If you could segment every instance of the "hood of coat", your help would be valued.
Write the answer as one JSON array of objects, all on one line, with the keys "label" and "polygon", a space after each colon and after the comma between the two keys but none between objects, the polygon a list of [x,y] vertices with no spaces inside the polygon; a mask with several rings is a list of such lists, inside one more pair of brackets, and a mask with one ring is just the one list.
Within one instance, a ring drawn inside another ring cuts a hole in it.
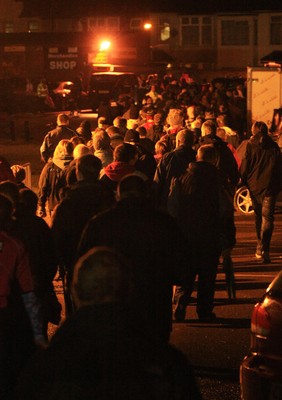
[{"label": "hood of coat", "polygon": [[68,166],[73,159],[73,157],[69,156],[65,156],[63,157],[57,158],[59,157],[53,157],[52,162],[61,169],[63,170],[66,166]]},{"label": "hood of coat", "polygon": [[117,182],[121,180],[125,175],[133,173],[135,171],[135,167],[125,162],[115,161],[104,168],[104,172],[106,176],[113,181]]}]

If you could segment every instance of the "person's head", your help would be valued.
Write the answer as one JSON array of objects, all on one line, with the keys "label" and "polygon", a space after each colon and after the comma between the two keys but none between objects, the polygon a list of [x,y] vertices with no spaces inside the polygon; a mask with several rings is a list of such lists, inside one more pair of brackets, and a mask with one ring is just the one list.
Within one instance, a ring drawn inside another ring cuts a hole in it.
[{"label": "person's head", "polygon": [[69,125],[69,118],[67,114],[61,113],[62,114],[58,114],[57,119],[57,124],[58,126]]},{"label": "person's head", "polygon": [[99,132],[95,133],[92,137],[93,146],[95,151],[98,150],[105,150],[110,148],[110,138],[106,131],[104,130],[100,130]]},{"label": "person's head", "polygon": [[191,130],[187,129],[183,129],[179,131],[176,136],[176,147],[183,146],[192,147],[195,141],[195,133]]},{"label": "person's head", "polygon": [[267,136],[268,134],[268,128],[266,124],[262,121],[255,121],[252,126],[251,131],[253,136],[257,135],[262,136]]},{"label": "person's head", "polygon": [[155,153],[156,155],[160,155],[162,156],[168,151],[167,144],[165,141],[159,140],[155,143]]},{"label": "person's head", "polygon": [[102,164],[100,159],[92,154],[88,154],[81,157],[76,160],[76,176],[78,181],[80,181],[84,180],[90,182],[94,182],[98,180],[100,172],[102,168]]},{"label": "person's head", "polygon": [[198,149],[196,159],[198,160],[196,161],[201,161],[208,162],[214,165],[216,164],[217,160],[217,152],[215,148],[212,144],[206,144],[208,145],[203,145]]},{"label": "person's head", "polygon": [[106,129],[109,125],[107,121],[106,117],[101,116],[100,118],[99,116],[97,123],[98,121],[98,128]]},{"label": "person's head", "polygon": [[139,127],[135,130],[139,133],[139,137],[141,138],[145,138],[147,135],[147,131],[145,127],[141,126]]},{"label": "person's head", "polygon": [[119,181],[117,188],[117,199],[120,200],[130,197],[149,197],[150,194],[149,189],[149,181],[144,179],[144,178],[139,175],[133,173],[125,176]]},{"label": "person's head", "polygon": [[221,114],[217,116],[216,121],[218,127],[227,126],[228,124],[228,120],[227,115]]},{"label": "person's head", "polygon": [[115,136],[120,136],[121,134],[119,128],[118,128],[115,126],[112,126],[108,127],[106,131],[110,138],[110,139],[114,137]]},{"label": "person's head", "polygon": [[158,125],[162,123],[162,115],[161,113],[157,113],[153,116],[154,124],[157,125]]},{"label": "person's head", "polygon": [[11,200],[5,195],[1,193],[0,194],[0,230],[4,230],[4,232],[7,228],[12,219],[13,209],[13,204]]},{"label": "person's head", "polygon": [[13,165],[12,164],[11,169],[15,178],[17,184],[21,183],[25,180],[26,176],[25,168],[20,165]]},{"label": "person's head", "polygon": [[56,147],[54,153],[54,158],[61,159],[65,158],[66,157],[71,157],[73,154],[73,143],[70,141],[72,140],[64,139],[60,141]]},{"label": "person's head", "polygon": [[83,120],[80,124],[76,131],[79,135],[80,136],[82,137],[85,142],[89,141],[91,139],[91,135],[92,131],[91,128],[91,124],[89,120]]},{"label": "person's head", "polygon": [[183,126],[184,117],[181,109],[171,108],[169,111],[167,118],[167,123],[172,127],[179,126]]},{"label": "person's head", "polygon": [[89,147],[88,147],[84,144],[79,144],[74,148],[73,153],[73,158],[75,159],[79,158],[88,154],[91,154],[91,151]]},{"label": "person's head", "polygon": [[120,132],[122,133],[126,131],[127,127],[127,119],[125,118],[123,118],[119,116],[117,117],[113,120],[113,125],[118,128],[119,128]]},{"label": "person's head", "polygon": [[138,156],[138,151],[135,145],[133,145],[128,143],[124,143],[119,145],[115,148],[113,155],[113,160],[116,161],[129,163],[133,165],[136,163]]},{"label": "person's head", "polygon": [[84,141],[82,137],[78,136],[73,136],[70,140],[72,142],[74,149],[77,145],[81,144],[84,144]]},{"label": "person's head", "polygon": [[32,214],[36,214],[38,205],[38,198],[35,192],[27,188],[22,188],[24,189],[20,189],[19,194],[19,201],[22,207],[24,212],[28,212]]},{"label": "person's head", "polygon": [[126,133],[124,138],[124,142],[127,143],[136,144],[140,142],[140,138],[139,133],[137,130],[133,129],[128,129]]},{"label": "person's head", "polygon": [[227,137],[226,139],[226,132],[224,128],[222,128],[218,127],[216,133],[216,135],[222,139],[224,141],[226,141]]},{"label": "person's head", "polygon": [[0,183],[0,193],[9,198],[13,205],[15,211],[17,209],[19,202],[19,190],[18,186],[15,182],[9,181],[8,180]]},{"label": "person's head", "polygon": [[216,131],[217,127],[215,122],[212,120],[207,120],[202,124],[201,129],[201,135],[203,136],[212,135],[210,136],[214,136],[216,135]]},{"label": "person's head", "polygon": [[8,161],[1,155],[0,156],[0,182],[7,180],[10,180],[15,181],[15,178],[10,165]]},{"label": "person's head", "polygon": [[129,300],[132,282],[129,269],[123,257],[113,249],[105,247],[94,247],[79,259],[75,265],[74,270],[71,289],[75,304],[78,308],[89,305],[122,304],[126,304]]}]

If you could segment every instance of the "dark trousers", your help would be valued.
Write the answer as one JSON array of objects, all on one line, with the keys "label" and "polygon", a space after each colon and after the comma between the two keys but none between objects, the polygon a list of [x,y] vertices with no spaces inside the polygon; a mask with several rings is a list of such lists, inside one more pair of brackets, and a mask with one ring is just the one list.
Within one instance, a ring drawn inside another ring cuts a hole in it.
[{"label": "dark trousers", "polygon": [[269,252],[271,239],[273,231],[274,225],[274,213],[275,209],[276,197],[274,196],[266,196],[261,200],[253,196],[252,197],[252,202],[254,210],[255,216],[255,223],[258,249],[264,252]]},{"label": "dark trousers", "polygon": [[183,304],[188,305],[193,291],[195,287],[195,280],[198,275],[197,288],[197,306],[196,310],[199,317],[204,317],[210,314],[214,307],[214,298],[216,278],[218,264],[219,258],[219,254],[213,254],[211,255],[202,255],[196,258],[195,264],[195,268],[192,268],[189,272],[185,283],[181,286],[177,286],[174,293],[174,301],[177,305],[178,300]]}]

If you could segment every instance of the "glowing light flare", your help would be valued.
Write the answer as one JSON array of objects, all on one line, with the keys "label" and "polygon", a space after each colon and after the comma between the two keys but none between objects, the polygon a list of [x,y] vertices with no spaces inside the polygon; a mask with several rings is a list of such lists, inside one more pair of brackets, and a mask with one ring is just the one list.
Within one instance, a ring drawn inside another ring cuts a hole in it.
[{"label": "glowing light flare", "polygon": [[100,49],[98,50],[102,51],[106,51],[110,49],[109,48],[111,47],[111,42],[107,40],[103,41],[102,41],[100,45]]},{"label": "glowing light flare", "polygon": [[152,28],[152,24],[149,22],[148,22],[144,24],[144,29],[146,30],[150,30]]}]

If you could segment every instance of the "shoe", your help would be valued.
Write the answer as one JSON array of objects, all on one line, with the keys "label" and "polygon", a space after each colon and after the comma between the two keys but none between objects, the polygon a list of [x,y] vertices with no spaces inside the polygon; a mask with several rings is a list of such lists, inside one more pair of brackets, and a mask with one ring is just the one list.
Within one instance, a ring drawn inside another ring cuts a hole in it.
[{"label": "shoe", "polygon": [[255,255],[256,258],[260,260],[262,259],[262,251],[257,249]]},{"label": "shoe", "polygon": [[215,313],[214,312],[210,312],[212,313],[204,315],[199,315],[199,321],[203,323],[210,323],[215,322],[217,318]]},{"label": "shoe", "polygon": [[186,304],[185,306],[182,302],[181,304],[181,298],[180,298],[177,303],[174,313],[174,317],[176,321],[181,322],[183,322],[185,320],[186,312]]},{"label": "shoe", "polygon": [[265,264],[270,264],[271,262],[271,260],[268,252],[263,252],[262,255],[262,263]]},{"label": "shoe", "polygon": [[256,258],[261,260],[262,258],[262,246],[261,241],[258,241],[257,243],[255,256]]}]

